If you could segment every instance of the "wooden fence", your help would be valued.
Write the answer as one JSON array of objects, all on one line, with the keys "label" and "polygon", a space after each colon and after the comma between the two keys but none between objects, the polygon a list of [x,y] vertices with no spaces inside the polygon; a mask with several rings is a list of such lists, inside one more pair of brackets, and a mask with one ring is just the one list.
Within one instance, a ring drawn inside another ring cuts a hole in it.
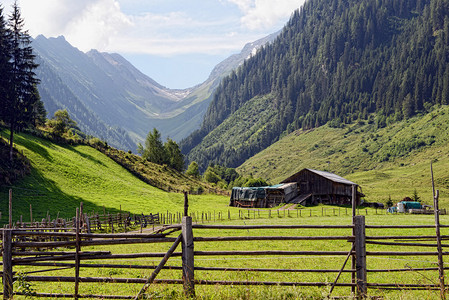
[{"label": "wooden fence", "polygon": [[[449,238],[447,235],[427,235],[417,234],[412,236],[402,235],[366,235],[365,230],[405,229],[420,232],[436,227],[432,225],[411,226],[387,225],[365,225],[365,216],[355,216],[351,225],[254,225],[250,226],[193,224],[192,217],[182,217],[182,224],[171,226],[171,232],[152,234],[131,233],[109,234],[99,234],[85,233],[81,231],[81,217],[77,218],[74,232],[55,232],[51,230],[3,229],[3,299],[10,299],[14,295],[28,295],[22,291],[14,291],[13,282],[20,279],[29,282],[70,282],[74,284],[72,293],[59,294],[42,291],[32,293],[33,297],[124,299],[139,299],[152,284],[182,284],[187,295],[195,295],[195,285],[235,285],[280,286],[305,286],[328,287],[330,296],[335,287],[348,288],[348,295],[353,292],[362,297],[367,295],[367,289],[441,289],[444,295],[447,286],[440,280],[440,284],[422,284],[414,282],[398,282],[382,283],[370,282],[367,274],[389,272],[397,272],[444,271],[441,267],[370,269],[367,263],[367,257],[415,256],[436,257],[447,255],[434,241]],[[195,262],[201,257],[218,257],[242,256],[246,257],[299,256],[341,257],[342,268],[338,269],[281,269],[277,268],[213,267],[198,266]],[[319,250],[245,250],[199,251],[194,249],[194,245],[200,243],[223,243],[227,245],[234,241],[240,242],[283,241],[312,241],[316,242],[331,241],[348,242],[347,250],[329,251],[317,246]],[[212,272],[267,272],[280,274],[285,272],[298,273],[336,273],[333,282],[304,282],[232,280],[233,281],[196,279],[194,273],[203,271]],[[254,236],[201,236],[200,232],[210,229],[220,231],[258,231],[279,229],[283,232],[299,229],[305,233],[310,229],[325,229],[327,233],[337,228],[348,233],[343,235],[329,235],[317,236],[313,235],[271,236],[266,235]],[[108,295],[80,294],[79,285],[85,283],[118,283],[141,284],[142,288],[137,295]],[[156,243],[168,243],[172,245],[167,253],[154,252],[140,253],[114,253],[107,251],[81,250],[87,247],[101,245],[155,244]],[[145,269],[154,270],[148,278],[84,277],[80,276],[80,270],[86,268]],[[435,247],[436,251],[375,251],[369,248],[380,245],[391,245],[405,247]],[[48,267],[38,272],[51,272],[63,269],[73,269],[73,276],[47,276],[34,274],[36,267]],[[183,271],[178,278],[166,279],[156,279],[160,271],[166,268]],[[141,258],[162,258],[157,267],[146,264],[130,264],[129,261]],[[182,266],[165,266],[170,257],[182,257]],[[353,273],[353,280],[345,281],[341,280],[341,273]],[[106,260],[124,260],[129,262],[106,264],[100,262]],[[27,238],[33,236],[47,237],[42,242]],[[167,237],[168,233],[179,230],[179,237]],[[13,267],[20,267],[21,274],[14,272]],[[181,251],[175,252],[180,243]],[[352,257],[352,266],[347,265]],[[193,236],[193,228],[198,235]],[[24,271],[29,266],[30,272]]]},{"label": "wooden fence", "polygon": [[[110,213],[104,209],[101,213],[97,212],[83,213],[81,217],[81,230],[90,233],[95,231],[108,232],[112,233],[117,232],[126,232],[132,230],[141,230],[153,225],[165,225],[180,224],[182,219],[183,213],[166,211],[165,212],[133,214],[126,212]],[[224,221],[252,219],[291,218],[323,217],[334,216],[351,216],[351,207],[322,207],[319,209],[311,209],[307,208],[297,209],[258,210],[260,209],[235,209],[223,211],[218,210],[210,211],[193,211],[189,213],[194,223],[207,223],[219,221]],[[33,218],[31,207],[30,208],[30,220],[25,222],[22,216],[14,223],[11,222],[13,228],[36,228],[62,230],[73,230],[75,222],[75,217],[69,218],[60,218],[58,214],[56,218],[52,218],[49,213],[38,221]],[[384,209],[374,209],[360,208],[356,210],[356,215],[382,215],[388,212]]]}]

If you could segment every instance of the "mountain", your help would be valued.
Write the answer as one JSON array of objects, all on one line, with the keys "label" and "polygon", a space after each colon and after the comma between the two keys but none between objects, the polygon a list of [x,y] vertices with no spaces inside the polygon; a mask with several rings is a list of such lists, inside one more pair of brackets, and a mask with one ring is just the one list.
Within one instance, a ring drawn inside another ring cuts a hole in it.
[{"label": "mountain", "polygon": [[182,152],[188,154],[188,161],[197,161],[203,171],[211,162],[234,168],[275,142],[282,136],[296,130],[316,128],[329,122],[330,126],[340,127],[355,120],[367,121],[371,114],[377,114],[376,125],[380,128],[392,123],[409,118],[435,104],[449,104],[449,4],[441,0],[310,0],[299,10],[295,12],[275,41],[262,48],[239,68],[223,79],[217,88],[200,128],[181,142]]},{"label": "mountain", "polygon": [[119,54],[103,53],[94,50],[84,53],[72,46],[61,36],[57,38],[47,38],[41,35],[32,42],[39,66],[36,73],[42,84],[38,86],[41,97],[50,116],[58,109],[66,109],[82,130],[88,134],[100,137],[118,148],[135,150],[137,142],[143,142],[148,132],[155,126],[164,136],[180,141],[200,126],[203,116],[211,100],[211,95],[221,79],[238,66],[261,46],[275,38],[274,34],[245,46],[241,53],[234,55],[217,65],[205,82],[189,89],[179,90],[168,89],[142,73]]}]

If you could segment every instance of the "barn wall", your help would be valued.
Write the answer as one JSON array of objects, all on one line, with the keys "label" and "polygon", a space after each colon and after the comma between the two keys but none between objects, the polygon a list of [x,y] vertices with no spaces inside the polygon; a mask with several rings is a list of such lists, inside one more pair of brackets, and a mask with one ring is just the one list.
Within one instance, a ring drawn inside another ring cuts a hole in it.
[{"label": "barn wall", "polygon": [[300,194],[311,194],[309,193],[318,194],[333,194],[333,189],[332,182],[327,179],[320,176],[307,170],[302,170],[304,171],[298,173],[294,178],[298,185]]},{"label": "barn wall", "polygon": [[313,194],[312,201],[316,203],[346,204],[351,202],[352,194],[352,185],[332,181],[308,170],[305,169],[283,181],[284,182],[297,182],[300,196],[301,195]]},{"label": "barn wall", "polygon": [[351,196],[352,198],[352,186],[341,183],[337,183],[333,182],[333,189],[332,194],[339,195]]}]

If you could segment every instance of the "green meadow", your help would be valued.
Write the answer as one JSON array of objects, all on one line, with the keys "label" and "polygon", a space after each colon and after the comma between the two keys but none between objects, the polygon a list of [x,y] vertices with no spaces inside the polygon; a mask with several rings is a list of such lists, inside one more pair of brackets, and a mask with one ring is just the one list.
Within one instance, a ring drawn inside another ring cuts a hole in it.
[{"label": "green meadow", "polygon": [[[195,267],[256,268],[289,269],[330,269],[339,270],[343,265],[346,256],[317,255],[307,256],[294,255],[284,256],[195,256]],[[252,286],[225,285],[196,285],[196,299],[324,299],[329,293],[330,287]],[[227,251],[300,250],[349,251],[352,245],[345,240],[339,241],[272,241],[209,242],[195,242],[195,251]],[[257,271],[201,271],[197,270],[194,278],[198,280],[298,282],[324,282],[333,283],[338,273],[269,272]],[[351,229],[224,229],[194,229],[194,237],[233,236],[351,236]],[[315,209],[313,217],[280,216],[269,218],[243,219],[219,222],[215,224],[248,225],[265,224],[276,225],[291,225],[296,224],[319,225],[351,224],[351,216],[320,215],[321,209]],[[437,256],[367,256],[367,270],[436,267]],[[367,277],[369,283],[391,283],[399,287],[403,284],[436,284],[438,280],[438,271],[374,272],[368,271]],[[433,215],[376,215],[374,209],[369,209],[366,218],[366,225],[392,224],[411,225],[432,225],[434,221]],[[114,283],[102,284],[80,283],[80,294],[136,295],[143,284],[120,284]],[[81,268],[80,277],[137,278],[147,278],[153,270],[148,270],[111,267],[109,268]],[[125,253],[166,252],[170,247],[171,243],[153,244],[82,247],[82,251],[110,251],[114,254]],[[378,290],[369,288],[368,295],[388,299],[439,299],[439,291],[409,291]],[[182,285],[154,284],[148,289],[147,294],[151,299],[185,299]],[[431,229],[366,229],[366,236],[405,235],[432,235],[436,230]],[[31,289],[37,292],[73,293],[73,283],[43,283],[31,282]],[[162,258],[140,258],[136,259],[119,260],[83,261],[83,263],[94,263],[156,266]],[[367,244],[367,251],[435,251],[435,247],[404,247]],[[181,270],[171,270],[167,268],[162,270],[156,279],[182,279]],[[74,268],[30,275],[74,276]],[[331,296],[350,296],[351,292],[350,287],[336,287]],[[167,266],[181,266],[181,258],[173,257],[167,262]],[[344,272],[337,282],[351,282],[350,273]],[[30,271],[29,267],[14,267],[15,271],[24,273]],[[449,224],[449,216],[441,216],[441,223]],[[31,267],[33,271],[48,269],[50,267]],[[442,234],[448,234],[448,229],[443,229]],[[175,237],[180,233],[175,232],[170,236]],[[351,268],[349,262],[344,269]]]},{"label": "green meadow", "polygon": [[[145,214],[170,211],[174,212],[183,210],[184,196],[178,193],[169,193],[156,188],[143,182],[102,153],[91,147],[82,145],[73,146],[66,144],[58,144],[26,134],[16,134],[15,141],[17,149],[25,155],[31,162],[31,174],[26,176],[12,186],[13,196],[13,218],[16,222],[21,214],[24,220],[29,221],[30,205],[32,205],[33,219],[45,218],[47,212],[52,216],[71,217],[75,216],[75,209],[83,201],[85,211],[109,212],[114,213],[120,210],[136,214],[145,213]],[[207,194],[198,196],[194,195],[189,196],[189,204],[192,209],[225,209],[229,202],[228,197]],[[8,210],[8,198],[9,186],[0,187],[2,222],[7,222]]]}]

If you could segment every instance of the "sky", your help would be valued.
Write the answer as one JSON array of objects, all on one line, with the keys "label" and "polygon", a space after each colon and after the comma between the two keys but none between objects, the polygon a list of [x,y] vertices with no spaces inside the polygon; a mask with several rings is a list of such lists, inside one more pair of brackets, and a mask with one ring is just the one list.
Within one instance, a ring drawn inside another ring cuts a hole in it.
[{"label": "sky", "polygon": [[[305,0],[122,0],[17,0],[27,29],[32,37],[42,34],[48,38],[63,35],[70,44],[85,52],[93,48],[103,52],[120,53],[141,71],[159,83],[169,88],[184,88],[191,87],[206,80],[215,65],[231,55],[240,51],[246,43],[251,42],[275,32],[282,28],[295,9],[299,8]],[[0,0],[5,15],[9,15],[14,0]]]}]

